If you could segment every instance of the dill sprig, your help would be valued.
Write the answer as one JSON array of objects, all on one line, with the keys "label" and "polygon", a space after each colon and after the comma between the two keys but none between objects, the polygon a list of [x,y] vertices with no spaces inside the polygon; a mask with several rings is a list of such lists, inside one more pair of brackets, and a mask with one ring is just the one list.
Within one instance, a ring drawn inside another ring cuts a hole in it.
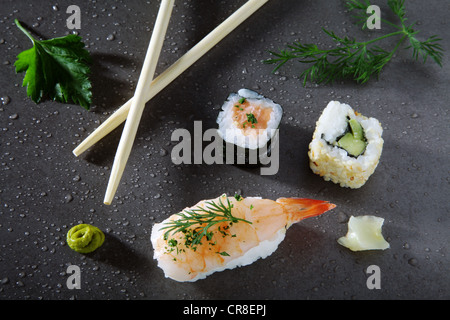
[{"label": "dill sprig", "polygon": [[176,214],[181,218],[169,221],[162,229],[166,229],[164,235],[164,239],[168,239],[170,233],[174,234],[180,232],[185,233],[187,242],[184,244],[193,248],[197,245],[201,244],[201,241],[205,236],[208,241],[211,240],[213,233],[208,231],[211,227],[217,224],[226,222],[235,223],[242,221],[251,224],[252,222],[233,216],[231,210],[233,206],[228,198],[226,204],[223,203],[220,196],[218,203],[211,201],[205,201],[205,207],[198,206],[189,210],[184,210],[181,212]]},{"label": "dill sprig", "polygon": [[[415,36],[420,32],[413,29],[415,23],[408,25],[405,15],[405,0],[387,0],[388,5],[394,14],[399,18],[400,24],[395,24],[387,20],[379,18],[382,22],[394,27],[397,31],[384,35],[372,40],[361,42],[346,37],[340,37],[333,32],[323,28],[324,32],[336,42],[337,46],[331,49],[320,49],[314,44],[304,44],[297,42],[287,45],[287,49],[276,52],[270,51],[274,58],[263,61],[268,64],[276,64],[274,72],[290,60],[295,59],[302,63],[311,64],[308,68],[301,73],[304,87],[308,80],[319,83],[328,83],[340,79],[350,78],[359,83],[365,83],[373,76],[378,76],[383,68],[391,59],[400,46],[407,39],[410,45],[404,49],[413,49],[413,59],[418,60],[421,56],[424,64],[429,57],[442,67],[443,48],[439,43],[442,39],[434,35],[422,42]],[[345,2],[348,10],[356,12],[357,24],[362,24],[363,30],[367,27],[366,23],[369,16],[366,12],[371,3],[367,0],[349,0]],[[392,50],[386,50],[375,44],[390,37],[400,37]]]}]

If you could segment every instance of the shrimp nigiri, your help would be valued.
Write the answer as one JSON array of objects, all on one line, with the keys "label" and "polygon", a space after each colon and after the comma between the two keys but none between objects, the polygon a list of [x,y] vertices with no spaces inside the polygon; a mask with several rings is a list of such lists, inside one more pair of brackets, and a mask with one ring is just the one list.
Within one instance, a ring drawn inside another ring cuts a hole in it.
[{"label": "shrimp nigiri", "polygon": [[325,201],[296,198],[280,198],[275,201],[261,198],[249,197],[244,198],[240,196],[228,197],[225,194],[215,199],[201,201],[193,207],[187,208],[163,221],[154,225],[151,235],[151,240],[154,250],[154,257],[158,262],[158,266],[163,269],[166,277],[182,282],[187,281],[191,282],[205,278],[212,273],[250,264],[260,258],[265,258],[272,254],[285,237],[286,230],[293,224],[307,218],[317,216],[335,207],[335,205]]}]

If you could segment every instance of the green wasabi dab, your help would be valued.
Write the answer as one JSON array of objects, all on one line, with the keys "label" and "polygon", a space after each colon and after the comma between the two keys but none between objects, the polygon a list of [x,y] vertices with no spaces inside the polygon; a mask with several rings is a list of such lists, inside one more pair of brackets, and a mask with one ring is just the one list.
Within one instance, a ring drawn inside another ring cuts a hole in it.
[{"label": "green wasabi dab", "polygon": [[98,228],[94,226],[87,224],[80,224],[70,229],[67,234],[67,242],[70,248],[77,252],[82,253],[88,253],[92,252],[98,248],[103,244],[105,237],[104,233]]}]

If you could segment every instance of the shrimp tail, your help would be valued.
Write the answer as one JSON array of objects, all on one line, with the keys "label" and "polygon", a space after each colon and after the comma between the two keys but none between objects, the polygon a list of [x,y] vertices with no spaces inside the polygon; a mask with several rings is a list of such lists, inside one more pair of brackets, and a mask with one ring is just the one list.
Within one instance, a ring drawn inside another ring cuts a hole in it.
[{"label": "shrimp tail", "polygon": [[288,220],[292,224],[304,219],[320,215],[336,207],[337,206],[326,201],[310,199],[302,198],[280,198],[275,201],[283,206],[284,211],[288,214]]}]

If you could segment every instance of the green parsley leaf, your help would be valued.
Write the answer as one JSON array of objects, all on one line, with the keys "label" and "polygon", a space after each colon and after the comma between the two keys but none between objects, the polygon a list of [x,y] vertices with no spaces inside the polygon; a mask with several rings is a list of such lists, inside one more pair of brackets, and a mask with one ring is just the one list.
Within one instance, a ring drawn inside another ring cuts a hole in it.
[{"label": "green parsley leaf", "polygon": [[92,97],[92,86],[89,79],[91,58],[89,52],[84,48],[84,44],[79,36],[72,34],[62,37],[46,40],[36,40],[15,18],[15,23],[22,32],[29,37],[33,43],[33,47],[20,53],[17,57],[15,64],[17,73],[26,72],[23,82],[23,87],[27,87],[27,94],[35,103],[39,103],[46,97],[59,102],[66,103],[70,101],[83,107],[88,110],[90,106]]},{"label": "green parsley leaf", "polygon": [[219,254],[223,256],[230,256],[227,252],[223,251],[224,252],[216,252]]}]

